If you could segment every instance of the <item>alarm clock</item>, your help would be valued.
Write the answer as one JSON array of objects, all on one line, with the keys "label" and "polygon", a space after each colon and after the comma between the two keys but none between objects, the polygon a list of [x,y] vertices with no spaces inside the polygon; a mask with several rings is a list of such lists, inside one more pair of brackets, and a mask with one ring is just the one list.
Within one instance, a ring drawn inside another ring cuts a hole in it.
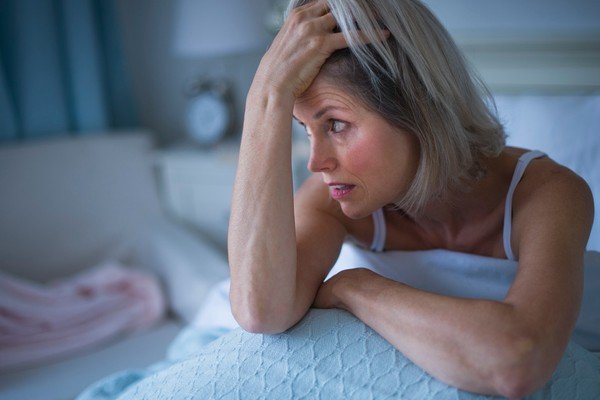
[{"label": "alarm clock", "polygon": [[223,80],[219,81],[207,80],[201,80],[192,85],[188,93],[189,99],[186,114],[186,130],[189,137],[196,143],[203,146],[208,146],[216,144],[224,138],[230,129],[232,122],[232,108],[231,99],[229,93],[230,85]]}]

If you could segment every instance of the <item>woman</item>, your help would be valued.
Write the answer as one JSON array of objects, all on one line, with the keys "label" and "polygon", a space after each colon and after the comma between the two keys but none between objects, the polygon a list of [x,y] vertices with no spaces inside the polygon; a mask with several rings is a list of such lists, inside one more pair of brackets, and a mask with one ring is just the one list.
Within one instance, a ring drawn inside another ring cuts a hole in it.
[{"label": "woman", "polygon": [[[576,321],[582,295],[582,261],[593,218],[593,200],[586,181],[541,153],[505,146],[502,125],[486,105],[487,91],[471,74],[451,38],[429,10],[417,0],[319,0],[308,2],[297,0],[290,3],[289,16],[260,64],[248,95],[237,177],[235,182],[229,237],[232,313],[243,328],[252,332],[274,333],[284,331],[299,321],[311,307],[346,309],[365,322],[419,366],[443,382],[472,392],[518,397],[530,394],[549,380],[562,355]],[[345,270],[323,283],[346,239],[387,251],[441,248],[492,257],[518,260],[518,273],[504,301],[476,300],[444,296],[418,290],[364,268]],[[313,174],[293,197],[291,155],[291,118],[295,118],[306,128],[312,148],[308,168]],[[383,239],[375,221],[383,221],[387,235]]]}]

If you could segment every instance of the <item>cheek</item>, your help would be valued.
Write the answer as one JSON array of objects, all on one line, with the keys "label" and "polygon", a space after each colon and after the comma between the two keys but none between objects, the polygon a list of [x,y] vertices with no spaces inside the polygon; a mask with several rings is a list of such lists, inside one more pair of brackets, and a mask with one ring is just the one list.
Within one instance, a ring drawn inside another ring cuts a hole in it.
[{"label": "cheek", "polygon": [[372,140],[361,139],[352,143],[351,145],[346,148],[345,157],[349,162],[348,169],[358,174],[364,174],[376,168],[381,155],[380,145]]},{"label": "cheek", "polygon": [[384,136],[373,135],[368,138],[364,137],[355,141],[346,148],[345,157],[347,170],[363,179],[371,180],[375,178],[379,180],[383,177],[389,178],[395,181],[411,181],[417,169],[419,161],[419,148],[415,138],[407,135],[402,136],[398,133],[390,133],[390,135]]}]

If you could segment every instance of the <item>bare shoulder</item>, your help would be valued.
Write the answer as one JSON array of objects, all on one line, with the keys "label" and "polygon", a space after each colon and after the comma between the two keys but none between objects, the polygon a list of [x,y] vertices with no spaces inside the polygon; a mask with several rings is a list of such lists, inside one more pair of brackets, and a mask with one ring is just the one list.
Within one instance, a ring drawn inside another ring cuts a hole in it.
[{"label": "bare shoulder", "polygon": [[544,157],[538,160],[534,160],[528,168],[515,193],[514,202],[515,217],[519,210],[525,211],[542,207],[545,211],[549,211],[562,209],[563,211],[568,208],[581,211],[587,211],[593,218],[593,199],[591,189],[584,179],[571,170],[548,157]]},{"label": "bare shoulder", "polygon": [[531,162],[515,192],[513,202],[513,214],[512,218],[515,248],[516,251],[529,231],[532,236],[542,234],[551,229],[560,230],[564,236],[584,247],[587,242],[594,216],[594,203],[591,191],[587,182],[573,171],[548,157],[544,157]]}]

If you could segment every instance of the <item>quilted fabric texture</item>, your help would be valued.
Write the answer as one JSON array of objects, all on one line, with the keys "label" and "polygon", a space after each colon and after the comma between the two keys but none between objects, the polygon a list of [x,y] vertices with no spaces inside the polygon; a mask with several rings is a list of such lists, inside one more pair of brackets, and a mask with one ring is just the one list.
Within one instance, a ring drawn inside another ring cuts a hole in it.
[{"label": "quilted fabric texture", "polygon": [[[136,399],[385,399],[487,399],[492,398],[458,390],[433,378],[405,357],[378,334],[351,314],[341,310],[324,310],[312,309],[302,321],[285,333],[274,335],[251,334],[239,329],[233,331],[212,342],[191,357],[152,375],[129,388],[119,399],[123,400]],[[550,383],[528,398],[533,399],[600,399],[600,360],[577,344],[570,343]]]}]

